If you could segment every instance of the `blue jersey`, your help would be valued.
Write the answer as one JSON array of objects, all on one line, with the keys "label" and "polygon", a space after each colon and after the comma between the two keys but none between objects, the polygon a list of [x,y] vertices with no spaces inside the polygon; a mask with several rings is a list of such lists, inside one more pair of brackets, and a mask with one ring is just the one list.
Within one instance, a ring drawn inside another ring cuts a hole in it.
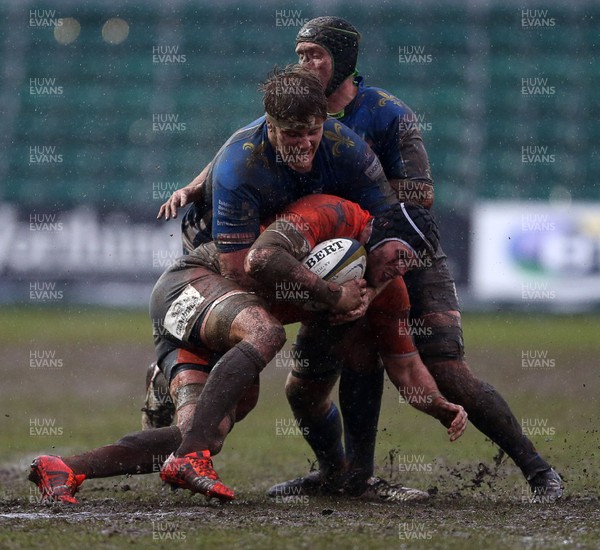
[{"label": "blue jersey", "polygon": [[[186,214],[184,229],[188,240],[185,247],[207,240],[206,231],[209,226],[207,212],[212,206],[212,236],[220,252],[232,252],[249,247],[259,235],[261,222],[273,217],[294,201],[309,194],[322,193],[338,196],[357,203],[374,215],[384,212],[395,199],[379,161],[367,143],[343,124],[333,119],[326,120],[323,129],[323,137],[316,152],[310,173],[298,173],[286,165],[268,140],[264,116],[235,133],[218,152],[213,161],[207,178],[204,201],[195,204]],[[190,230],[204,229],[204,234],[191,239]]]},{"label": "blue jersey", "polygon": [[368,143],[379,159],[388,179],[405,179],[433,184],[428,157],[419,129],[421,124],[412,110],[395,96],[380,88],[366,86],[361,76],[355,79],[358,88],[356,97],[344,109],[340,120]]}]

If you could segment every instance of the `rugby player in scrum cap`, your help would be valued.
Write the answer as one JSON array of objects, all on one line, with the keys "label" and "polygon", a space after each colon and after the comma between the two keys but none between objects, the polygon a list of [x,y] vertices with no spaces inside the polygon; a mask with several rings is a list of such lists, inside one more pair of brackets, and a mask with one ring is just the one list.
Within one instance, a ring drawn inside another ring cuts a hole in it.
[{"label": "rugby player in scrum cap", "polygon": [[[158,363],[169,382],[178,413],[178,425],[148,430],[125,436],[115,444],[70,457],[40,456],[33,461],[29,478],[47,500],[75,504],[75,494],[85,479],[152,472],[158,457],[173,452],[160,467],[160,476],[166,483],[224,501],[234,500],[234,492],[219,479],[210,457],[219,452],[234,423],[241,420],[257,403],[259,374],[286,341],[282,325],[266,308],[264,298],[247,291],[220,273],[222,255],[214,242],[203,244],[168,268],[156,284],[151,297],[151,314],[165,329],[154,333]],[[324,194],[315,194],[299,200],[288,208],[284,219],[272,223],[253,244],[245,258],[244,270],[252,276],[256,290],[265,297],[272,296],[276,285],[286,281],[302,291],[300,303],[274,304],[273,313],[284,323],[328,314],[308,312],[299,307],[308,301],[321,303],[340,321],[365,316],[377,335],[377,346],[389,377],[403,395],[421,395],[424,399],[408,401],[416,408],[440,420],[453,442],[465,432],[468,418],[463,408],[445,400],[418,355],[407,330],[409,302],[402,277],[415,264],[435,253],[438,243],[437,227],[431,215],[421,206],[398,204],[375,218],[355,203]],[[322,280],[300,262],[317,243],[337,237],[357,238],[368,250],[367,282],[354,280],[340,285]],[[354,337],[353,331],[342,331],[333,353],[342,352]],[[211,369],[210,356],[215,351],[222,355]],[[329,396],[323,394],[321,406],[327,408]],[[363,330],[357,323],[352,328]]]},{"label": "rugby player in scrum cap", "polygon": [[[433,204],[433,183],[427,154],[413,112],[394,95],[380,88],[368,86],[356,71],[360,34],[350,23],[339,17],[318,17],[306,23],[297,34],[296,52],[302,65],[317,74],[326,88],[328,112],[353,130],[369,143],[381,162],[385,173],[400,200],[417,202],[428,208]],[[441,249],[430,268],[412,271],[406,278],[411,304],[411,319],[422,329],[415,334],[416,345],[424,362],[444,393],[465,407],[474,425],[508,454],[518,466],[536,494],[556,499],[562,495],[562,479],[540,455],[525,435],[507,403],[492,386],[474,376],[465,359],[460,310],[453,280],[446,263],[446,258]],[[340,395],[348,468],[358,484],[372,473],[376,433],[383,383],[382,369],[359,373],[342,368]],[[201,198],[208,167],[186,187],[175,192],[159,211],[159,217],[176,217],[177,208]],[[310,491],[316,486],[321,488],[328,483],[318,471],[275,486],[268,492],[273,497],[283,491]],[[324,360],[325,355],[311,356],[315,335],[303,330],[297,343],[297,356],[314,364]],[[292,407],[308,390],[310,382],[306,376],[301,380],[293,371],[288,378],[286,391]],[[341,433],[339,414],[333,409],[320,420],[313,418],[314,425],[330,425],[330,434]],[[183,222],[185,242],[190,243],[195,227],[202,225],[201,217],[187,215]],[[164,406],[159,403],[149,407],[159,415]],[[333,377],[339,369],[329,365]],[[154,395],[150,384],[147,401]]]}]

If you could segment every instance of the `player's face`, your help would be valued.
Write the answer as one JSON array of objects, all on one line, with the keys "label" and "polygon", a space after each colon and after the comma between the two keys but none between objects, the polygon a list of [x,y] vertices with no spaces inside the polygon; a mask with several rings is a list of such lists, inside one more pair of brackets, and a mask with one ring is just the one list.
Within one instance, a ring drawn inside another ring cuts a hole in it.
[{"label": "player's face", "polygon": [[316,119],[315,124],[311,126],[296,129],[282,128],[276,126],[272,126],[271,133],[271,140],[277,152],[279,160],[287,165],[294,170],[301,173],[306,173],[311,171],[314,158],[322,137],[324,119]]},{"label": "player's face", "polygon": [[417,264],[417,257],[411,249],[399,241],[392,240],[376,248],[368,256],[365,277],[369,285],[376,287],[386,282],[404,274]]},{"label": "player's face", "polygon": [[323,86],[326,88],[333,75],[333,62],[331,57],[324,48],[314,43],[308,42],[300,42],[297,46],[295,51],[299,58],[299,62],[302,66],[315,73],[319,78]]}]

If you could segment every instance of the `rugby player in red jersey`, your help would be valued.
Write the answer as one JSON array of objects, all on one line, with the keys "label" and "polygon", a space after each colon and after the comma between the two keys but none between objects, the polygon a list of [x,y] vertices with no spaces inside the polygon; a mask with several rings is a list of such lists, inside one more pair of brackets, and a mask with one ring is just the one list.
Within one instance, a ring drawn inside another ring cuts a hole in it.
[{"label": "rugby player in red jersey", "polygon": [[[158,363],[169,381],[178,412],[178,426],[147,430],[126,436],[117,443],[75,456],[63,458],[44,455],[34,460],[29,477],[48,499],[74,503],[76,492],[85,478],[152,472],[157,456],[174,452],[161,467],[160,474],[164,482],[225,501],[234,499],[234,492],[222,483],[213,468],[211,456],[219,452],[227,434],[257,403],[259,374],[285,342],[284,330],[275,315],[283,322],[309,321],[315,314],[302,309],[300,304],[275,304],[272,314],[267,311],[266,302],[276,283],[290,282],[307,291],[309,301],[323,303],[339,322],[362,317],[366,313],[368,322],[378,335],[377,347],[389,376],[402,394],[420,394],[424,399],[409,402],[416,408],[435,417],[447,427],[452,442],[466,429],[467,416],[462,407],[448,402],[442,395],[420,359],[406,328],[409,303],[401,275],[434,252],[438,245],[437,227],[431,215],[420,206],[399,204],[375,218],[355,204],[336,197],[316,194],[299,200],[286,210],[285,218],[276,220],[255,242],[246,256],[245,269],[264,298],[247,291],[221,275],[218,268],[220,255],[214,243],[206,243],[180,259],[161,276],[152,294],[151,313],[153,319],[160,319],[163,329],[155,334]],[[341,286],[323,281],[302,265],[301,261],[318,242],[336,237],[355,238],[363,243],[369,254],[366,278],[370,286],[366,289],[364,281],[352,281]],[[343,354],[357,330],[340,333],[337,352]],[[215,365],[211,366],[212,351],[222,355]],[[327,407],[328,395],[324,395],[320,406]]]}]

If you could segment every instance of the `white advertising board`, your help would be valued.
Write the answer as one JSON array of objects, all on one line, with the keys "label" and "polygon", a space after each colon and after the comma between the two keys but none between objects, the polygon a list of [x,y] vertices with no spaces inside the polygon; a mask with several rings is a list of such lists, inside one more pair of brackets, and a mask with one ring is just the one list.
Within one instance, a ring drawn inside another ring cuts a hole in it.
[{"label": "white advertising board", "polygon": [[556,306],[600,303],[600,203],[575,203],[554,206],[545,202],[488,202],[475,205],[472,212],[472,240],[470,268],[471,287],[476,300],[528,302]]}]

